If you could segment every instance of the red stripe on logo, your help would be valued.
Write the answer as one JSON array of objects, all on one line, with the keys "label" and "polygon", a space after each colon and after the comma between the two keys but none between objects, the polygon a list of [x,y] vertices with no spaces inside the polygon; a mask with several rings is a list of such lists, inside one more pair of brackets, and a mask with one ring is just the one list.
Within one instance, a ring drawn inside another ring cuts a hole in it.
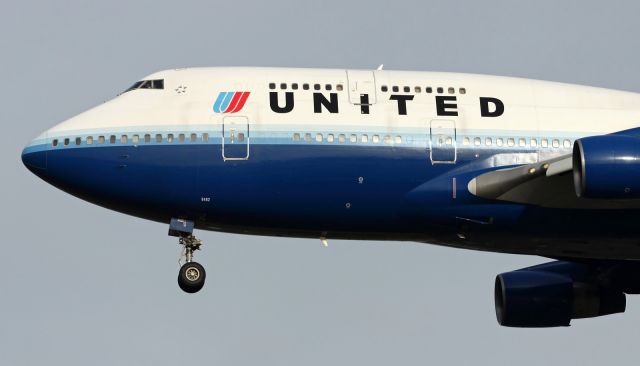
[{"label": "red stripe on logo", "polygon": [[231,109],[231,113],[235,113],[241,110],[244,106],[250,94],[250,92],[242,92],[241,95],[240,99],[238,102],[237,106],[232,111]]},{"label": "red stripe on logo", "polygon": [[238,103],[243,93],[241,92],[235,92],[233,97],[229,105],[223,113],[229,113],[236,109]]}]

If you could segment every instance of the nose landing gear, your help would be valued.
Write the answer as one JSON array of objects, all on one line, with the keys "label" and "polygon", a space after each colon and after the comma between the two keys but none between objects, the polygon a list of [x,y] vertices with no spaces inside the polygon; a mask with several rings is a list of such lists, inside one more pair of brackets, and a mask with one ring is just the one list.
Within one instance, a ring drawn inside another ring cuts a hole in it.
[{"label": "nose landing gear", "polygon": [[198,263],[193,261],[193,257],[194,251],[199,250],[203,242],[192,235],[193,231],[194,223],[191,221],[179,219],[172,219],[170,224],[169,235],[179,237],[179,243],[183,248],[182,254],[185,258],[186,263],[181,266],[178,276],[178,284],[181,289],[188,293],[195,293],[201,290],[205,283],[206,273],[204,267]]}]

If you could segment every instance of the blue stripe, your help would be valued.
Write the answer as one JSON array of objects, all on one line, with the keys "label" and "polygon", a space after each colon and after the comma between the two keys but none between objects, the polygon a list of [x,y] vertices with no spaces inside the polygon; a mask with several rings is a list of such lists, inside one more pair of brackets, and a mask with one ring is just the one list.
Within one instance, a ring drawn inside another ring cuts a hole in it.
[{"label": "blue stripe", "polygon": [[213,106],[213,111],[216,113],[221,113],[221,105],[225,98],[227,94],[227,92],[220,92]]},{"label": "blue stripe", "polygon": [[227,92],[221,107],[220,110],[220,112],[224,112],[228,107],[236,92]]}]

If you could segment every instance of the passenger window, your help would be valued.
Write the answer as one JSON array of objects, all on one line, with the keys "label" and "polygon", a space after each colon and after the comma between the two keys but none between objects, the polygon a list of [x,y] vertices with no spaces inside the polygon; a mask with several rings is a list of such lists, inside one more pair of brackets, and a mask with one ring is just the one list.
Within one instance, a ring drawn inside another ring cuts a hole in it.
[{"label": "passenger window", "polygon": [[503,138],[497,138],[496,141],[496,145],[500,147],[503,146],[504,142],[503,143]]},{"label": "passenger window", "polygon": [[65,138],[64,140],[64,144],[65,146],[69,145],[70,140],[68,139],[70,138]]},{"label": "passenger window", "polygon": [[541,147],[546,148],[548,147],[548,140],[546,139],[542,139],[541,142]]},{"label": "passenger window", "polygon": [[332,90],[332,85],[330,84],[326,84],[325,86],[325,90],[330,91]]},{"label": "passenger window", "polygon": [[443,88],[442,87],[438,87],[437,89],[437,93],[443,93]]},{"label": "passenger window", "polygon": [[382,85],[384,86],[381,86],[381,90],[382,92],[386,92],[388,91],[388,87],[386,85]]},{"label": "passenger window", "polygon": [[448,90],[449,94],[455,94],[455,88],[451,87],[449,87]]},{"label": "passenger window", "polygon": [[445,141],[445,144],[448,145],[452,145],[453,141],[451,137],[447,137]]},{"label": "passenger window", "polygon": [[293,141],[300,141],[300,134],[298,133],[294,133],[293,136]]},{"label": "passenger window", "polygon": [[185,141],[185,134],[179,134],[179,141],[180,143],[184,143]]},{"label": "passenger window", "polygon": [[405,91],[403,92],[409,93],[410,91],[410,87],[408,86],[404,86],[403,90]]},{"label": "passenger window", "polygon": [[531,139],[530,142],[530,146],[533,147],[537,147],[537,140],[535,139]]},{"label": "passenger window", "polygon": [[383,140],[385,144],[391,144],[391,136],[387,135],[385,136],[384,136]]},{"label": "passenger window", "polygon": [[93,137],[91,136],[87,136],[85,142],[88,146],[89,145],[93,144]]},{"label": "passenger window", "polygon": [[103,136],[99,136],[98,139],[98,144],[104,144],[105,142],[105,137]]},{"label": "passenger window", "polygon": [[303,83],[303,89],[305,90],[309,90],[309,84],[305,83],[304,85]]},{"label": "passenger window", "polygon": [[395,139],[395,144],[400,144],[402,143],[402,139],[401,136],[396,136]]},{"label": "passenger window", "polygon": [[274,89],[276,88],[276,84],[274,83],[269,83],[269,89]]},{"label": "passenger window", "polygon": [[558,148],[560,145],[560,143],[558,139],[554,139],[552,142],[553,149],[554,148]]},{"label": "passenger window", "polygon": [[351,134],[350,137],[350,142],[353,143],[357,143],[357,135],[355,134]]},{"label": "passenger window", "polygon": [[168,143],[172,143],[174,140],[174,135],[172,134],[168,134],[167,137],[167,141]]},{"label": "passenger window", "polygon": [[191,133],[190,138],[190,142],[196,142],[197,138],[197,135],[195,133]]},{"label": "passenger window", "polygon": [[526,140],[524,138],[520,138],[518,143],[520,147],[525,147],[526,145]]},{"label": "passenger window", "polygon": [[477,146],[481,145],[481,138],[479,137],[475,137],[474,140],[474,145]]},{"label": "passenger window", "polygon": [[162,141],[162,135],[160,134],[156,134],[155,138],[156,142],[157,143],[161,143]]},{"label": "passenger window", "polygon": [[414,88],[415,93],[421,93],[421,87],[417,86]]},{"label": "passenger window", "polygon": [[373,135],[372,138],[372,142],[377,144],[378,143],[380,142],[380,138],[379,135]]},{"label": "passenger window", "polygon": [[285,90],[286,90],[287,86],[287,84],[285,83],[281,83],[280,85],[280,89]]},{"label": "passenger window", "polygon": [[331,142],[330,143],[334,142],[334,135],[332,134],[328,134],[327,138],[327,142]]},{"label": "passenger window", "polygon": [[58,146],[58,139],[54,139],[52,142],[52,146],[54,147]]},{"label": "passenger window", "polygon": [[322,142],[323,140],[323,135],[321,133],[317,133],[316,136],[316,141],[318,142]]},{"label": "passenger window", "polygon": [[399,87],[397,86],[393,86],[392,89],[393,92],[397,92],[399,91]]},{"label": "passenger window", "polygon": [[368,143],[368,135],[364,134],[362,135],[361,136],[361,142],[364,143]]},{"label": "passenger window", "polygon": [[426,92],[427,93],[432,93],[433,91],[432,87],[427,87],[425,88]]},{"label": "passenger window", "polygon": [[132,143],[136,145],[139,144],[139,135],[136,134],[132,136]]},{"label": "passenger window", "polygon": [[111,135],[109,139],[110,144],[114,144],[116,141],[116,137],[115,135]]},{"label": "passenger window", "polygon": [[460,94],[466,94],[466,89],[464,88],[460,88],[459,91]]},{"label": "passenger window", "polygon": [[75,143],[76,145],[80,145],[81,143],[81,139],[80,137],[76,137],[75,139]]},{"label": "passenger window", "polygon": [[468,137],[464,137],[463,140],[463,145],[469,145],[470,143],[470,138]]},{"label": "passenger window", "polygon": [[563,146],[565,148],[570,148],[571,146],[571,141],[567,139],[565,141],[564,139]]},{"label": "passenger window", "polygon": [[122,144],[126,144],[128,139],[127,135],[121,135],[120,141]]},{"label": "passenger window", "polygon": [[245,139],[245,134],[243,132],[239,132],[241,133],[238,133],[238,140],[239,142],[243,142]]},{"label": "passenger window", "polygon": [[346,138],[344,134],[339,134],[338,138],[338,142],[340,143],[344,143],[346,142]]},{"label": "passenger window", "polygon": [[314,84],[314,90],[321,90],[321,85],[319,84]]},{"label": "passenger window", "polygon": [[492,138],[490,137],[486,137],[485,140],[485,145],[490,146],[492,145]]},{"label": "passenger window", "polygon": [[149,143],[151,142],[151,138],[150,134],[145,134],[144,137],[144,141],[145,143]]},{"label": "passenger window", "polygon": [[515,139],[513,138],[508,138],[507,143],[508,146],[511,147],[515,146]]},{"label": "passenger window", "polygon": [[310,142],[312,140],[311,135],[310,133],[306,133],[304,139],[306,142]]},{"label": "passenger window", "polygon": [[291,87],[293,90],[297,90],[298,89],[298,85],[297,83],[293,83],[291,86]]},{"label": "passenger window", "polygon": [[336,90],[339,91],[343,91],[343,85],[341,84],[337,84],[336,86]]},{"label": "passenger window", "polygon": [[202,140],[203,142],[207,142],[209,139],[209,134],[207,133],[203,133],[202,136]]}]

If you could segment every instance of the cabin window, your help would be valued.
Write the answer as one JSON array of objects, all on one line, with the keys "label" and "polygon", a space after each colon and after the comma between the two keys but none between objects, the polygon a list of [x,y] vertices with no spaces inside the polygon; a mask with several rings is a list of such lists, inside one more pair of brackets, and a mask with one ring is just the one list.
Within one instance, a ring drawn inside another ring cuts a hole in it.
[{"label": "cabin window", "polygon": [[377,144],[378,143],[380,142],[380,138],[379,135],[373,135],[372,138],[372,142]]},{"label": "cabin window", "polygon": [[174,139],[174,135],[172,134],[168,134],[167,137],[167,142],[169,143],[173,143]]},{"label": "cabin window", "polygon": [[121,135],[120,141],[122,144],[126,144],[128,139],[127,135]]},{"label": "cabin window", "polygon": [[161,143],[162,141],[162,136],[161,134],[157,134],[156,133],[155,138],[156,143]]},{"label": "cabin window", "polygon": [[269,89],[274,89],[276,88],[276,84],[274,83],[269,83]]},{"label": "cabin window", "polygon": [[521,147],[525,147],[526,145],[526,139],[524,138],[520,138],[518,144]]},{"label": "cabin window", "polygon": [[136,145],[139,144],[140,138],[139,140],[139,135],[135,134],[132,137],[132,143]]},{"label": "cabin window", "polygon": [[490,137],[486,137],[485,140],[485,145],[490,146],[492,145],[492,138]]},{"label": "cabin window", "polygon": [[387,135],[385,135],[383,140],[385,144],[391,144],[392,140],[391,136]]},{"label": "cabin window", "polygon": [[300,141],[300,134],[298,133],[294,133],[293,136],[293,141]]},{"label": "cabin window", "polygon": [[286,90],[287,86],[287,84],[285,83],[281,83],[280,85],[280,89],[285,90]]},{"label": "cabin window", "polygon": [[513,138],[508,138],[507,141],[507,146],[511,147],[515,146],[515,139]]},{"label": "cabin window", "polygon": [[503,138],[497,138],[496,141],[496,145],[500,147],[503,146],[504,142],[503,143]]},{"label": "cabin window", "polygon": [[546,148],[548,147],[548,141],[545,137],[545,139],[542,139],[541,142],[541,147]]},{"label": "cabin window", "polygon": [[183,133],[179,134],[179,141],[180,143],[184,143],[185,141],[185,134],[181,134]]},{"label": "cabin window", "polygon": [[443,93],[444,91],[445,90],[441,87],[438,87],[437,89],[437,93]]},{"label": "cabin window", "polygon": [[330,84],[326,84],[325,86],[325,90],[330,91],[332,90],[332,85]]},{"label": "cabin window", "polygon": [[531,139],[530,142],[531,147],[537,147],[537,140],[535,139]]},{"label": "cabin window", "polygon": [[105,142],[105,137],[103,136],[99,136],[98,139],[98,144],[104,144]]},{"label": "cabin window", "polygon": [[388,91],[388,87],[386,85],[382,85],[384,86],[381,86],[381,90],[382,92],[386,92]]},{"label": "cabin window", "polygon": [[464,88],[459,88],[459,93],[462,94],[466,94],[466,89]]},{"label": "cabin window", "polygon": [[76,137],[75,139],[75,143],[76,145],[80,145],[81,143],[81,139],[80,137]]},{"label": "cabin window", "polygon": [[323,140],[323,135],[321,133],[317,133],[316,136],[316,141],[318,142],[322,142]]},{"label": "cabin window", "polygon": [[395,144],[400,144],[402,143],[402,139],[401,136],[396,136],[395,139]]},{"label": "cabin window", "polygon": [[415,93],[421,93],[421,87],[417,86],[414,88]]},{"label": "cabin window", "polygon": [[93,144],[93,137],[91,136],[87,136],[85,140],[85,142],[88,146],[89,145]]},{"label": "cabin window", "polygon": [[58,146],[58,139],[54,139],[52,142],[52,146],[54,147]]},{"label": "cabin window", "polygon": [[298,84],[296,83],[292,83],[291,88],[294,90],[298,90]]},{"label": "cabin window", "polygon": [[194,143],[195,141],[196,143],[197,138],[197,134],[193,133],[191,133],[190,136],[190,142]]},{"label": "cabin window", "polygon": [[563,143],[563,147],[568,149],[569,148],[571,147],[571,141],[567,139],[565,139]]},{"label": "cabin window", "polygon": [[346,142],[346,138],[344,134],[339,134],[338,137],[338,142],[340,143],[344,143]]},{"label": "cabin window", "polygon": [[468,137],[464,137],[463,140],[463,145],[469,145],[470,143],[470,138]]},{"label": "cabin window", "polygon": [[392,89],[393,92],[397,92],[399,91],[399,87],[397,86],[393,86]]},{"label": "cabin window", "polygon": [[110,144],[115,144],[116,140],[116,136],[115,135],[111,135],[109,139]]},{"label": "cabin window", "polygon": [[202,136],[202,140],[203,142],[207,142],[209,139],[209,134],[207,133],[203,133]]},{"label": "cabin window", "polygon": [[149,134],[145,134],[144,137],[144,142],[146,143],[150,143],[151,141],[151,135]]},{"label": "cabin window", "polygon": [[65,138],[64,140],[64,144],[65,146],[69,145],[69,138]]},{"label": "cabin window", "polygon": [[357,143],[357,135],[355,134],[351,134],[350,137],[350,142],[353,143]]},{"label": "cabin window", "polygon": [[238,133],[238,140],[239,142],[243,142],[245,139],[245,134],[243,132],[239,132],[241,133]]},{"label": "cabin window", "polygon": [[558,148],[560,145],[560,143],[558,139],[554,139],[552,142],[552,147],[554,148]]},{"label": "cabin window", "polygon": [[426,93],[432,93],[433,91],[432,87],[426,87],[425,89]]},{"label": "cabin window", "polygon": [[309,84],[305,83],[304,85],[303,83],[303,89],[305,90],[309,90]]},{"label": "cabin window", "polygon": [[314,84],[314,90],[321,90],[321,85],[319,84]]},{"label": "cabin window", "polygon": [[475,137],[474,140],[474,145],[477,146],[481,145],[481,138],[479,137]]},{"label": "cabin window", "polygon": [[409,93],[411,89],[410,88],[409,86],[404,86],[403,91],[407,93]]},{"label": "cabin window", "polygon": [[449,94],[455,94],[455,88],[451,87],[449,87],[448,90]]},{"label": "cabin window", "polygon": [[334,141],[334,135],[332,134],[328,134],[327,138],[327,142],[333,143]]},{"label": "cabin window", "polygon": [[156,80],[142,80],[135,83],[130,87],[123,92],[124,93],[134,90],[139,89],[164,89],[164,80],[162,79],[158,79]]},{"label": "cabin window", "polygon": [[343,91],[343,85],[341,84],[337,84],[336,86],[336,90],[339,91]]},{"label": "cabin window", "polygon": [[368,136],[367,134],[363,134],[362,136],[361,134],[361,142],[364,143],[368,143]]}]

